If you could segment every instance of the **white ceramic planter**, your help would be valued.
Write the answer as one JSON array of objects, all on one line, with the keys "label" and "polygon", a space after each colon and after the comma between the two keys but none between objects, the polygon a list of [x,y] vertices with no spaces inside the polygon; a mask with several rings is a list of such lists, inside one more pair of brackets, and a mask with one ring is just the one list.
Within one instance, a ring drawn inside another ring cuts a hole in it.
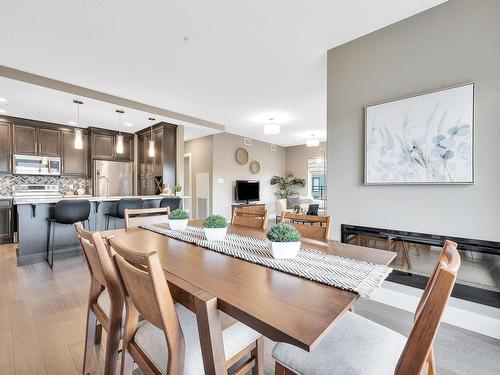
[{"label": "white ceramic planter", "polygon": [[269,248],[274,259],[292,259],[296,257],[300,248],[300,241],[294,242],[273,242],[269,241]]},{"label": "white ceramic planter", "polygon": [[180,192],[175,192],[175,195],[178,197],[182,197],[183,196],[182,191]]},{"label": "white ceramic planter", "polygon": [[225,228],[204,228],[204,232],[207,239],[207,240],[211,241],[215,241],[222,240],[225,238],[227,231],[227,227]]},{"label": "white ceramic planter", "polygon": [[171,230],[183,230],[187,227],[188,221],[188,219],[181,219],[183,220],[176,219],[178,220],[169,219],[169,221],[168,222]]}]

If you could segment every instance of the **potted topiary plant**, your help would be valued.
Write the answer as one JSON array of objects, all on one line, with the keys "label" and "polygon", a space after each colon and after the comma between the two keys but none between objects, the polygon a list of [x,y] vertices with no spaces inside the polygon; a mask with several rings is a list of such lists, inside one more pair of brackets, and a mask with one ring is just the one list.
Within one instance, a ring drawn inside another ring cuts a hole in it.
[{"label": "potted topiary plant", "polygon": [[297,255],[300,248],[300,233],[291,225],[282,223],[272,226],[267,233],[267,237],[269,241],[269,248],[274,259],[289,259],[293,258]]},{"label": "potted topiary plant", "polygon": [[221,215],[211,215],[205,219],[203,226],[204,227],[204,231],[206,238],[210,241],[223,240],[227,232],[227,228],[228,224],[227,220]]},{"label": "potted topiary plant", "polygon": [[178,196],[182,196],[182,186],[177,184],[175,186],[175,195]]},{"label": "potted topiary plant", "polygon": [[185,211],[181,209],[174,209],[169,215],[169,223],[170,229],[175,230],[183,230],[187,227],[188,221],[188,213]]}]

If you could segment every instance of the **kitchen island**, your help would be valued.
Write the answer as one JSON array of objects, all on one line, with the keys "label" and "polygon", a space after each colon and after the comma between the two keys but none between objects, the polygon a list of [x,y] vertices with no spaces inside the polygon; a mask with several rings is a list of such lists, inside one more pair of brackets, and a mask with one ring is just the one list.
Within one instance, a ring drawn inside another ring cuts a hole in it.
[{"label": "kitchen island", "polygon": [[[142,198],[144,208],[158,207],[163,196],[153,195],[155,196],[139,196],[129,197],[119,196],[101,197],[81,196],[38,198],[18,198],[13,201],[15,210],[16,224],[18,236],[17,265],[22,265],[41,262],[45,261],[49,226],[49,218],[53,217],[55,205],[59,200],[82,199],[90,200],[91,206],[89,220],[90,230],[94,231],[105,230],[106,214],[115,212],[117,203],[122,198]],[[55,224],[54,252],[55,258],[83,254],[72,225]],[[120,228],[124,226],[123,220],[115,218],[110,221],[110,228]],[[172,196],[173,199],[180,199]]]}]

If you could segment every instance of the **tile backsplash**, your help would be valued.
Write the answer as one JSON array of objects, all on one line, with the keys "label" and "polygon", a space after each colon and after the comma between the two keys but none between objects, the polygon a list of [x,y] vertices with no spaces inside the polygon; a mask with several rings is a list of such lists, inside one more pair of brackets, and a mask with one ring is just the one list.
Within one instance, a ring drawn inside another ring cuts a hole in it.
[{"label": "tile backsplash", "polygon": [[48,176],[17,175],[5,175],[0,177],[0,196],[10,196],[12,192],[12,185],[33,184],[58,184],[62,193],[66,192],[71,190],[71,185],[73,185],[73,191],[81,188],[85,190],[87,194],[90,194],[91,184],[90,179],[82,178],[60,177]]}]

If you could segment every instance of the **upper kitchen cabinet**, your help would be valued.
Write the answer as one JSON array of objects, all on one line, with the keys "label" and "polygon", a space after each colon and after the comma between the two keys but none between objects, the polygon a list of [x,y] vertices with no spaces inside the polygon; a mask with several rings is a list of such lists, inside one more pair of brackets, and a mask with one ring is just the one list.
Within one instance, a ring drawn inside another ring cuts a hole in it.
[{"label": "upper kitchen cabinet", "polygon": [[58,130],[52,129],[38,128],[38,155],[43,156],[55,157],[60,156],[60,131]]},{"label": "upper kitchen cabinet", "polygon": [[43,127],[14,124],[13,127],[13,152],[16,154],[21,154],[47,156],[56,157],[60,156],[60,131],[57,129],[51,129]]},{"label": "upper kitchen cabinet", "polygon": [[11,158],[12,154],[11,145],[11,127],[9,123],[0,122],[0,174],[10,174],[12,171],[12,162]]},{"label": "upper kitchen cabinet", "polygon": [[124,137],[124,152],[121,154],[116,153],[116,137],[119,132],[96,128],[90,128],[91,148],[91,160],[105,160],[128,161],[133,161],[134,157],[134,135],[129,133],[122,133]]},{"label": "upper kitchen cabinet", "polygon": [[88,135],[86,131],[83,131],[83,149],[75,149],[74,145],[75,135],[74,131],[69,130],[61,132],[62,142],[62,175],[80,177],[84,177],[88,176]]}]

